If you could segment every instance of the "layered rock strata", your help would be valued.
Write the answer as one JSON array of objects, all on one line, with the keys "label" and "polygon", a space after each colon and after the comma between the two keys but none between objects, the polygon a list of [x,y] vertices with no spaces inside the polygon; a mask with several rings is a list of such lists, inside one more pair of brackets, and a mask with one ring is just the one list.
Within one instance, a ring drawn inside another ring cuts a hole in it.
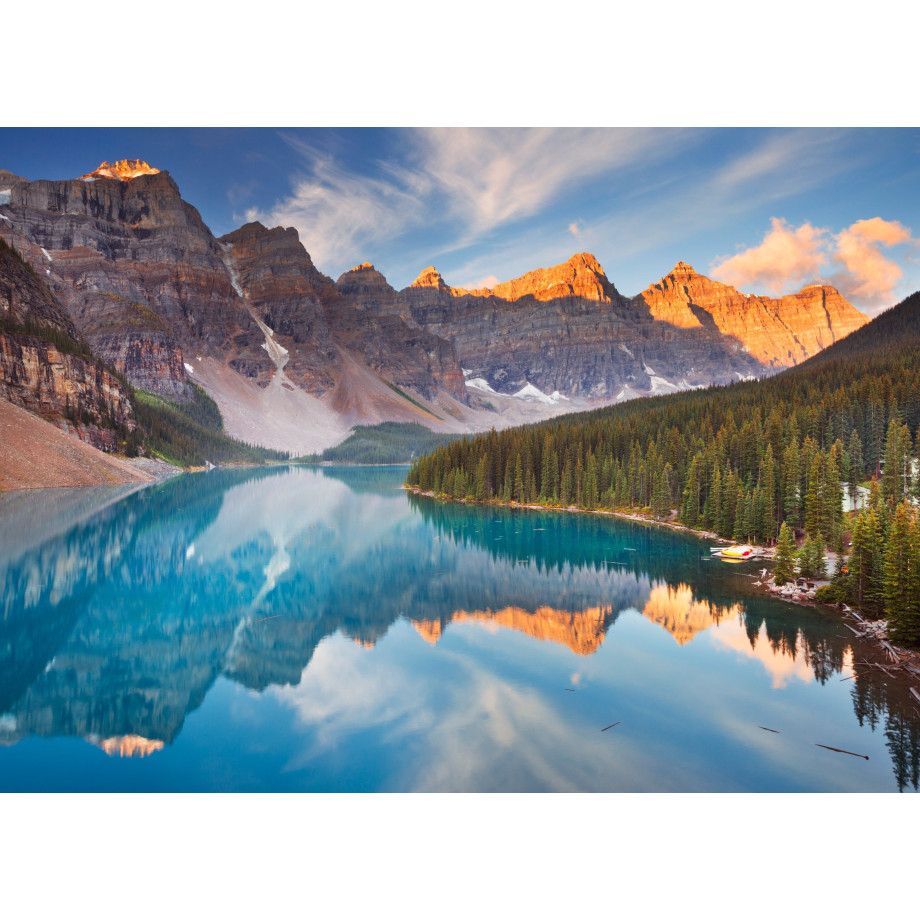
[{"label": "layered rock strata", "polygon": [[73,323],[47,287],[15,253],[5,247],[0,252],[0,398],[42,416],[100,449],[112,451],[117,448],[115,428],[130,431],[136,427],[129,395],[123,384],[87,352]]},{"label": "layered rock strata", "polygon": [[[183,201],[169,173],[135,168],[136,175],[111,178],[103,167],[81,180],[31,181],[0,172],[0,186],[8,187],[0,230],[46,280],[91,346],[120,365],[130,380],[168,396],[190,395],[189,382],[181,361],[175,361],[177,349],[185,356],[211,355],[239,363],[250,377],[269,373],[272,365],[261,346],[262,334],[234,290],[218,244],[194,207]],[[99,295],[116,295],[105,305]]]},{"label": "layered rock strata", "polygon": [[500,393],[514,393],[529,386],[547,394],[554,392],[606,401],[737,381],[794,365],[868,321],[832,288],[813,286],[779,300],[745,295],[700,275],[682,262],[656,285],[631,300],[620,295],[592,254],[582,253],[551,269],[540,269],[490,289],[471,291],[450,287],[432,266],[422,272],[389,310],[407,309],[416,323],[453,342],[469,378],[480,379]]},{"label": "layered rock strata", "polygon": [[681,329],[714,329],[743,343],[748,352],[767,368],[776,369],[798,364],[864,325],[869,319],[847,302],[834,287],[812,284],[795,293],[777,299],[740,293],[734,288],[700,275],[688,264],[680,261],[669,274],[640,294],[636,300],[645,304],[653,318]]}]

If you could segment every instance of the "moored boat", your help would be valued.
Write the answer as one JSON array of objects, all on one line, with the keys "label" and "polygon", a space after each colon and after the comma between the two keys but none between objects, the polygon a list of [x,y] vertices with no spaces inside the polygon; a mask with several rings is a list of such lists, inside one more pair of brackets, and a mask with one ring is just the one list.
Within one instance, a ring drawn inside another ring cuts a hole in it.
[{"label": "moored boat", "polygon": [[754,558],[762,554],[761,548],[746,545],[737,545],[720,549],[718,555],[723,558],[737,560]]}]

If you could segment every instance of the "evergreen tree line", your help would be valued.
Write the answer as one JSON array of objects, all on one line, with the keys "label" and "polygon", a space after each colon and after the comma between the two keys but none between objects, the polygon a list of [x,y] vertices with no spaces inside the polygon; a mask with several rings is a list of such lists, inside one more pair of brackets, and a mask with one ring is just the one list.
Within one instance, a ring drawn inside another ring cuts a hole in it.
[{"label": "evergreen tree line", "polygon": [[446,443],[460,439],[463,435],[437,433],[417,423],[386,422],[373,426],[355,426],[347,439],[339,445],[329,448],[318,454],[309,455],[299,459],[305,462],[339,462],[369,464],[387,464],[406,463],[418,456]]},{"label": "evergreen tree line", "polygon": [[[835,582],[841,596],[864,605],[868,613],[893,614],[896,595],[886,594],[885,564],[892,532],[899,543],[917,526],[912,508],[920,493],[916,459],[920,450],[920,341],[920,295],[914,295],[883,317],[891,334],[863,335],[864,348],[847,347],[842,360],[833,360],[834,345],[822,358],[766,380],[636,401],[526,427],[486,433],[441,447],[412,464],[406,484],[452,499],[585,509],[637,510],[740,541],[767,544],[777,540],[781,527],[806,537],[807,553],[798,560],[809,575],[822,566],[825,546],[843,551],[845,488],[855,500],[862,482],[878,480],[869,507],[862,513],[853,528],[854,558],[860,545],[874,541],[875,574]],[[914,577],[896,596],[907,598],[920,609],[920,585]],[[894,629],[900,641],[920,642],[908,631]]]},{"label": "evergreen tree line", "polygon": [[218,406],[201,388],[193,383],[194,397],[186,402],[168,400],[143,390],[132,390],[132,398],[138,430],[135,436],[148,453],[155,453],[167,460],[180,466],[203,466],[206,460],[214,463],[234,461],[256,463],[287,460],[288,454],[238,441],[225,434]]}]

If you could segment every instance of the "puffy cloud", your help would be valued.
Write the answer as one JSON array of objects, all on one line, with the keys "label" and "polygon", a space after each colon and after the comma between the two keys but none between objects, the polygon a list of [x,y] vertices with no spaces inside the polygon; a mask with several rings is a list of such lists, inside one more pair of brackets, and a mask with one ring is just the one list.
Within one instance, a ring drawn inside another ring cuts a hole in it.
[{"label": "puffy cloud", "polygon": [[579,222],[576,221],[569,224],[568,229],[570,233],[574,236],[578,237],[582,232],[580,227]]},{"label": "puffy cloud", "polygon": [[737,288],[777,294],[786,292],[793,286],[799,287],[820,277],[827,260],[826,247],[827,230],[813,227],[808,221],[794,230],[781,218],[771,218],[772,227],[760,245],[724,259],[711,269],[712,276]]},{"label": "puffy cloud", "polygon": [[496,285],[500,283],[498,278],[493,274],[491,274],[477,281],[468,282],[462,286],[465,290],[478,290],[495,287]]},{"label": "puffy cloud", "polygon": [[911,231],[898,222],[876,217],[857,221],[836,233],[804,223],[795,229],[781,218],[771,218],[771,227],[761,244],[719,261],[711,267],[712,277],[749,292],[776,294],[789,293],[809,283],[824,281],[831,283],[849,300],[859,307],[870,309],[890,305],[897,299],[896,288],[902,277],[902,270],[896,261],[882,253],[881,248],[916,242],[911,236]]},{"label": "puffy cloud", "polygon": [[889,247],[912,241],[910,230],[896,221],[888,221],[877,217],[858,221],[835,236],[836,246],[835,259],[842,267],[831,279],[846,297],[866,305],[876,306],[892,304],[895,298],[894,291],[902,276],[902,270],[896,262],[882,254],[880,246]]}]

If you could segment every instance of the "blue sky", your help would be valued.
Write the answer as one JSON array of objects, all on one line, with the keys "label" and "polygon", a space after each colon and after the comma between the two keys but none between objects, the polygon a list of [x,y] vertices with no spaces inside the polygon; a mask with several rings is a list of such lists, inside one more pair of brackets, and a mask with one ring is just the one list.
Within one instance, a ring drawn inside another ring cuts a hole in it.
[{"label": "blue sky", "polygon": [[0,129],[0,167],[31,179],[72,178],[95,168],[102,160],[139,157],[168,172],[217,236],[250,219],[296,227],[319,269],[333,277],[367,259],[398,289],[432,263],[452,286],[486,285],[563,261],[579,250],[593,252],[622,294],[634,295],[669,271],[679,259],[748,293],[787,294],[817,280],[835,284],[858,306],[871,314],[920,288],[920,129],[570,129],[128,129]]}]

